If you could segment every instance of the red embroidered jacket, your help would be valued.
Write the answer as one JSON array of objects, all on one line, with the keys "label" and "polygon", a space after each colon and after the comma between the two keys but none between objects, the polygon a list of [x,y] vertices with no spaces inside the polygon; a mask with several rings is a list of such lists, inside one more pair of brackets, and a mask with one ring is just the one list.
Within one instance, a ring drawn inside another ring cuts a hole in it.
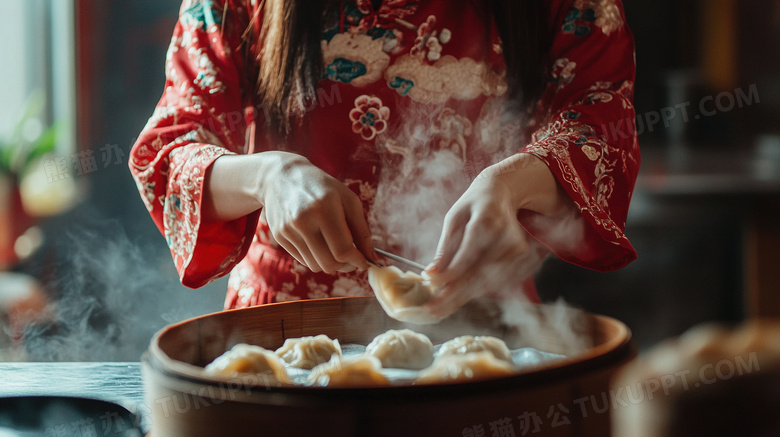
[{"label": "red embroidered jacket", "polygon": [[[494,24],[487,20],[478,0],[458,2],[457,8],[448,0],[385,0],[377,11],[369,0],[345,1],[339,16],[328,17],[322,38],[325,73],[300,125],[291,133],[285,149],[299,153],[355,191],[362,201],[378,247],[390,248],[422,262],[430,261],[445,212],[483,168],[521,150],[542,158],[581,213],[570,223],[553,225],[525,210],[517,218],[541,247],[574,264],[601,271],[618,269],[637,257],[623,231],[639,163],[632,102],[635,72],[634,45],[619,0],[547,0],[554,29],[546,89],[531,120],[506,110],[502,103],[507,90],[501,42]],[[145,205],[168,243],[183,285],[198,287],[231,272],[226,309],[294,299],[371,294],[364,273],[331,275],[310,272],[275,244],[259,211],[234,221],[217,223],[202,220],[201,209],[204,175],[213,161],[223,155],[276,150],[263,134],[265,113],[254,92],[257,75],[256,38],[262,21],[260,0],[185,0],[166,60],[167,81],[163,97],[133,148],[129,164]]]}]

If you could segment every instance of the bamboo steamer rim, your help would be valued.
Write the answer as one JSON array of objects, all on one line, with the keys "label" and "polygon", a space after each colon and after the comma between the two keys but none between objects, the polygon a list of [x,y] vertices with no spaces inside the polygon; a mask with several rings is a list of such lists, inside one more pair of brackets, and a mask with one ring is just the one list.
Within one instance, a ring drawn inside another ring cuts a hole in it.
[{"label": "bamboo steamer rim", "polygon": [[[331,394],[341,396],[349,393],[370,396],[374,395],[383,397],[397,395],[406,396],[411,393],[417,395],[430,394],[445,395],[454,391],[460,393],[467,391],[480,392],[502,390],[515,390],[522,387],[530,387],[547,383],[551,380],[562,380],[579,377],[589,372],[599,370],[602,364],[620,361],[626,361],[634,356],[636,352],[631,340],[632,335],[630,330],[623,322],[608,316],[583,312],[586,317],[600,327],[608,327],[615,331],[606,341],[591,347],[584,353],[540,366],[521,370],[512,375],[481,380],[419,385],[395,385],[375,387],[315,387],[292,385],[284,385],[280,387],[269,387],[258,385],[241,386],[255,395],[284,393],[289,394],[315,394],[319,396]],[[202,367],[171,358],[159,345],[159,339],[169,332],[189,324],[210,319],[218,315],[258,310],[259,306],[221,311],[188,319],[164,327],[153,336],[148,350],[143,354],[142,361],[154,371],[180,382],[216,387],[225,384],[228,380],[206,375]],[[342,297],[338,298],[314,299],[266,304],[263,308],[287,305],[298,305],[319,301],[327,301],[335,304],[349,300],[374,300],[374,297]],[[532,304],[542,309],[553,307],[548,304]]]}]

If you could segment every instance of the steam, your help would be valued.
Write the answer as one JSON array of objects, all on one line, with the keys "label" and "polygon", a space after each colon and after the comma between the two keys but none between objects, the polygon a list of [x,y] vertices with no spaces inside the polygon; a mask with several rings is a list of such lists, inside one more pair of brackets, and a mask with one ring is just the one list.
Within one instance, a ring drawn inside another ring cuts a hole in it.
[{"label": "steam", "polygon": [[581,353],[591,346],[592,342],[588,336],[585,317],[582,311],[569,307],[561,297],[542,311],[538,311],[528,304],[527,300],[521,297],[507,298],[501,303],[502,313],[501,321],[504,325],[514,328],[516,337],[515,343],[569,356],[573,356]]},{"label": "steam", "polygon": [[[93,220],[78,223],[67,230],[65,236],[56,240],[53,253],[58,255],[54,260],[55,270],[46,275],[55,278],[44,284],[47,289],[60,292],[60,296],[54,296],[54,321],[45,325],[28,327],[24,339],[29,359],[35,361],[138,361],[154,333],[164,325],[209,311],[208,302],[217,304],[210,310],[219,310],[218,301],[205,295],[206,290],[183,290],[172,267],[168,253],[159,253],[150,246],[144,251],[124,233],[119,223],[112,220]],[[193,300],[204,302],[193,305]]]},{"label": "steam", "polygon": [[432,260],[443,226],[444,218],[447,212],[467,187],[461,168],[461,163],[452,152],[445,150],[420,159],[408,175],[391,179],[388,175],[380,182],[372,212],[373,223],[382,222],[382,227],[373,227],[374,235],[380,236],[381,240],[377,247],[403,247],[402,255],[425,264]]},{"label": "steam", "polygon": [[[519,151],[527,140],[523,133],[523,116],[495,98],[486,103],[478,120],[474,124],[451,109],[443,107],[433,111],[410,107],[398,116],[407,122],[379,143],[383,171],[380,175],[373,210],[369,218],[377,247],[399,251],[401,255],[424,264],[432,260],[442,229],[445,215],[483,169]],[[527,345],[540,344],[539,339],[554,335],[559,349],[554,352],[570,355],[583,351],[588,345],[580,314],[560,301],[543,312],[531,305],[521,291],[523,282],[540,267],[548,251],[533,238],[528,237],[530,248],[526,258],[489,266],[481,272],[473,272],[469,285],[475,292],[475,298],[485,289],[497,290],[499,313],[496,318],[519,334],[518,342]],[[552,232],[552,239],[571,247],[582,243],[583,222],[574,218],[556,224]],[[458,333],[478,333],[484,328],[464,320],[448,320],[447,327],[451,333],[436,332],[439,338],[451,338]],[[425,327],[424,331],[435,332],[437,327]]]},{"label": "steam", "polygon": [[441,110],[427,113],[420,108],[408,107],[402,117],[406,123],[386,138],[378,141],[382,166],[373,207],[369,219],[377,247],[398,251],[401,255],[424,264],[432,260],[446,213],[468,186],[463,174],[463,161],[454,148],[445,148],[431,152],[430,144]]}]

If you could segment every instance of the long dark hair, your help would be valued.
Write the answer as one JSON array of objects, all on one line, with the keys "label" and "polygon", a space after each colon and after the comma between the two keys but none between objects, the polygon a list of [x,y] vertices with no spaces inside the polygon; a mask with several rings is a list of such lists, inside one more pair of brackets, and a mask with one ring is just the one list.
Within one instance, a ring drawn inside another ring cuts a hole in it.
[{"label": "long dark hair", "polygon": [[[269,122],[279,131],[283,133],[289,130],[291,120],[300,115],[308,100],[314,98],[314,89],[323,72],[323,62],[320,42],[324,15],[331,8],[340,7],[340,1],[333,0],[264,0],[264,20],[258,44],[260,69],[257,83],[258,95],[270,118]],[[547,52],[551,33],[548,23],[547,0],[484,0],[484,4],[496,23],[503,45],[503,52],[507,66],[507,78],[510,99],[519,105],[522,110],[526,110],[541,96],[544,80],[544,59]]]}]

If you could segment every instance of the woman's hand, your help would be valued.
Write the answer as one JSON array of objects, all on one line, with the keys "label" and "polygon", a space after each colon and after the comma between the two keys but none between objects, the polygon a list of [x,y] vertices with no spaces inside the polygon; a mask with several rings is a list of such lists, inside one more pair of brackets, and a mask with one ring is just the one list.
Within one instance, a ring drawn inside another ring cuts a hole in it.
[{"label": "woman's hand", "polygon": [[445,218],[444,227],[433,262],[426,270],[434,286],[442,288],[427,305],[429,311],[438,317],[446,317],[472,299],[484,294],[508,289],[518,289],[523,280],[532,274],[539,261],[539,253],[528,244],[530,237],[517,221],[517,210],[530,209],[542,214],[554,216],[563,212],[572,204],[547,167],[540,159],[528,154],[518,154],[486,169],[482,172],[450,210]]},{"label": "woman's hand", "polygon": [[330,274],[340,271],[369,268],[365,257],[376,259],[370,231],[363,214],[362,203],[356,194],[337,180],[315,166],[302,156],[291,153],[273,151],[249,155],[225,156],[216,159],[208,173],[205,184],[204,219],[227,221],[237,219],[261,208],[273,238],[297,260],[315,272],[323,271]]},{"label": "woman's hand", "polygon": [[343,184],[312,164],[304,157],[289,153],[277,152],[279,162],[265,178],[260,201],[264,209],[264,214],[273,238],[297,260],[316,272],[323,271],[329,274],[368,268],[366,256],[376,259],[370,231],[363,214],[362,204],[358,196]]}]

